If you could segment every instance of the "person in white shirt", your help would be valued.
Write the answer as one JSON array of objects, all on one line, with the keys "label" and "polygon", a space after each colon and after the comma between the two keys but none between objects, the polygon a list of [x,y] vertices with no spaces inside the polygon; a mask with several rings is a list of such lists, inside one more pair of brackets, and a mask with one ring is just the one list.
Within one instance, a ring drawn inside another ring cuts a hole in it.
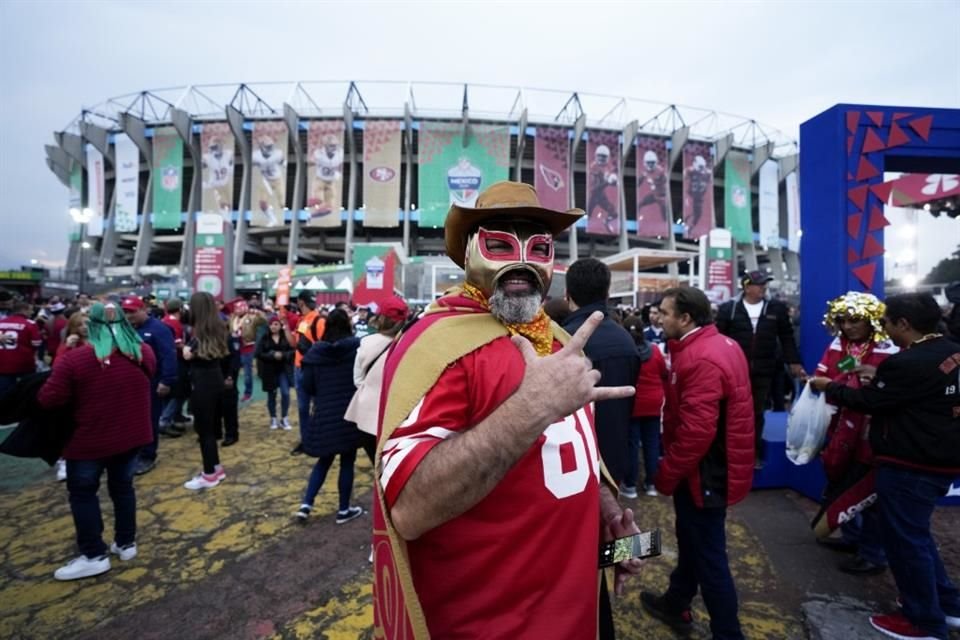
[{"label": "person in white shirt", "polygon": [[225,154],[222,142],[219,138],[211,138],[208,145],[208,151],[202,155],[203,169],[202,175],[203,179],[202,185],[203,191],[212,191],[216,205],[217,211],[221,213],[228,212],[232,209],[232,194],[230,190],[234,168],[233,154]]},{"label": "person in white shirt", "polygon": [[261,136],[258,141],[258,145],[252,155],[252,164],[260,170],[264,197],[258,202],[260,209],[267,218],[269,226],[278,226],[282,221],[276,217],[278,212],[282,212],[284,207],[281,197],[283,190],[282,180],[285,179],[285,170],[286,160],[285,155],[278,151],[273,140],[270,136]]},{"label": "person in white shirt", "polygon": [[312,160],[315,166],[316,178],[313,183],[313,193],[308,205],[314,217],[322,216],[339,210],[340,202],[340,187],[342,176],[342,168],[344,157],[342,145],[335,134],[328,134],[323,137],[323,145],[315,149],[312,156]]}]

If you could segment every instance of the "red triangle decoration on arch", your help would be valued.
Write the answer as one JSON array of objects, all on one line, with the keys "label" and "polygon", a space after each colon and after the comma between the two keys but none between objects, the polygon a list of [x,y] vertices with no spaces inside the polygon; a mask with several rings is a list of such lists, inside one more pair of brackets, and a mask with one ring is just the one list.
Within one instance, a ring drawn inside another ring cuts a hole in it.
[{"label": "red triangle decoration on arch", "polygon": [[848,235],[854,239],[858,239],[862,220],[862,213],[856,213],[848,216],[847,223],[847,229]]},{"label": "red triangle decoration on arch", "polygon": [[868,232],[880,230],[891,224],[885,217],[880,207],[875,205],[871,209],[868,225]]},{"label": "red triangle decoration on arch", "polygon": [[869,111],[865,113],[869,119],[878,127],[883,127],[883,112]]},{"label": "red triangle decoration on arch", "polygon": [[869,187],[871,192],[878,197],[882,204],[887,204],[889,200],[890,194],[893,188],[893,181],[876,184]]},{"label": "red triangle decoration on arch", "polygon": [[861,153],[866,154],[884,149],[886,145],[880,136],[872,129],[867,129]]},{"label": "red triangle decoration on arch", "polygon": [[892,122],[890,129],[890,134],[888,139],[887,146],[889,148],[902,145],[910,142],[910,138],[896,122]]},{"label": "red triangle decoration on arch", "polygon": [[867,259],[882,255],[884,252],[884,248],[883,244],[875,239],[873,235],[868,234],[866,238],[862,255],[862,259]]},{"label": "red triangle decoration on arch", "polygon": [[924,141],[928,141],[933,119],[933,115],[928,115],[909,122],[908,124]]},{"label": "red triangle decoration on arch", "polygon": [[895,112],[893,115],[892,120],[895,121],[912,115],[911,113],[903,112]]},{"label": "red triangle decoration on arch", "polygon": [[861,211],[864,210],[867,196],[868,185],[863,185],[849,189],[847,193],[848,197]]},{"label": "red triangle decoration on arch", "polygon": [[846,124],[848,132],[852,134],[855,133],[859,119],[859,111],[846,111]]},{"label": "red triangle decoration on arch", "polygon": [[855,137],[856,136],[850,135],[847,138],[847,152],[849,156],[852,153]]},{"label": "red triangle decoration on arch", "polygon": [[861,156],[856,176],[856,181],[863,181],[877,176],[880,174],[879,170],[870,163],[865,157]]},{"label": "red triangle decoration on arch", "polygon": [[864,286],[867,290],[872,290],[877,266],[876,262],[871,262],[851,269],[853,274]]},{"label": "red triangle decoration on arch", "polygon": [[859,261],[859,256],[855,249],[851,247],[848,247],[848,251],[847,256],[848,265],[853,263]]},{"label": "red triangle decoration on arch", "polygon": [[848,170],[847,175],[847,180],[852,182],[853,181],[855,180],[854,176]]}]

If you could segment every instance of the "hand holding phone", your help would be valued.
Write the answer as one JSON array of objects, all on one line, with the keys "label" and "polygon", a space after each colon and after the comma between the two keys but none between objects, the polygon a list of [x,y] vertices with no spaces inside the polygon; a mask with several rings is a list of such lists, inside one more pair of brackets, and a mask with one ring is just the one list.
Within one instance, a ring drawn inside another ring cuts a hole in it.
[{"label": "hand holding phone", "polygon": [[631,558],[646,558],[661,555],[661,537],[659,528],[654,530],[638,533],[601,544],[599,548],[599,568],[613,566]]}]

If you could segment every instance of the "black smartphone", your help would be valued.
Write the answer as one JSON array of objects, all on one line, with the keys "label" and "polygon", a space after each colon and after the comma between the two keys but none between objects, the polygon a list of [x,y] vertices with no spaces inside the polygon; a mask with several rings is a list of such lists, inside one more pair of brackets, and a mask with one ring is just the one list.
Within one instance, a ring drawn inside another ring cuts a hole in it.
[{"label": "black smartphone", "polygon": [[653,530],[639,533],[600,544],[599,552],[599,567],[603,568],[615,565],[622,561],[633,558],[646,558],[661,555],[661,537],[659,528]]}]

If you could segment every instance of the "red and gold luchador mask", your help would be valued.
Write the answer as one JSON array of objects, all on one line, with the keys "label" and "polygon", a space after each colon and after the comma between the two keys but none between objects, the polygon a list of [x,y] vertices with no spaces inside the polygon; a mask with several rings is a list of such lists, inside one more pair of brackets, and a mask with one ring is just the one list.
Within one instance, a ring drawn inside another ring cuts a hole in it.
[{"label": "red and gold luchador mask", "polygon": [[520,276],[530,276],[532,284],[544,298],[551,284],[554,262],[554,243],[552,235],[541,225],[520,220],[514,221],[489,221],[484,223],[468,240],[465,259],[466,281],[479,288],[488,298],[493,294],[503,275],[516,270]]}]

